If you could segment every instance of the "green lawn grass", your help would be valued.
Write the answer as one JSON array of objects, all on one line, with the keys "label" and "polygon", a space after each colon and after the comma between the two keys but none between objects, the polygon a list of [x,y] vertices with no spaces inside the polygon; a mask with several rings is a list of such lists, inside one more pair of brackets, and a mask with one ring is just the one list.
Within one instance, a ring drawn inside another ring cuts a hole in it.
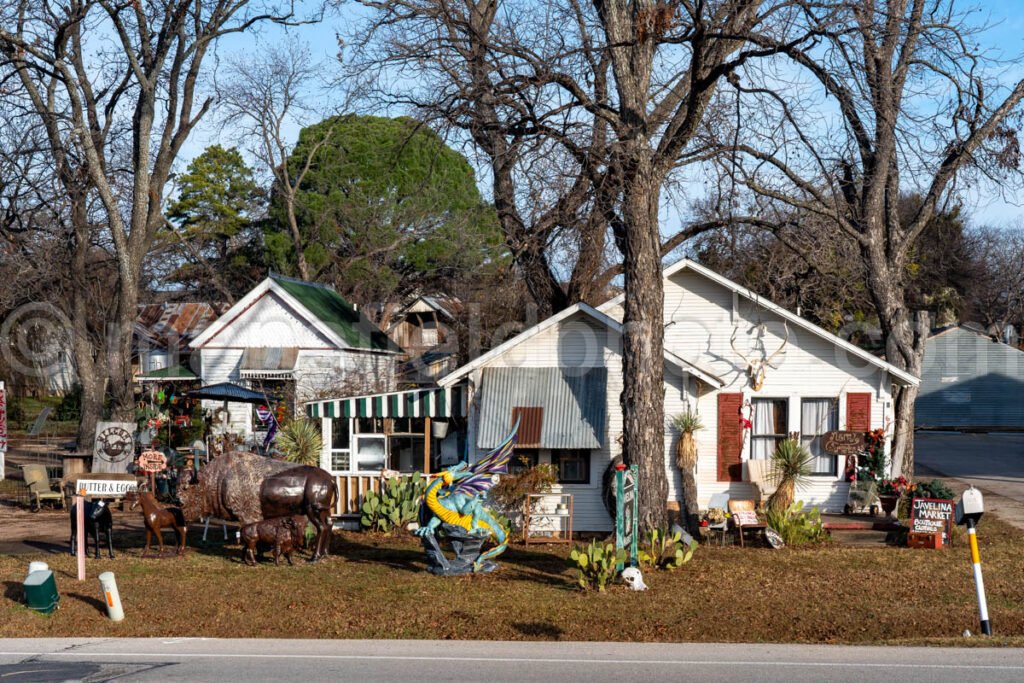
[{"label": "green lawn grass", "polygon": [[[568,546],[515,546],[499,559],[502,569],[491,575],[442,578],[426,574],[423,554],[416,538],[388,538],[348,532],[336,534],[332,558],[321,564],[245,567],[236,546],[189,549],[185,558],[141,559],[135,545],[114,560],[88,560],[88,580],[76,582],[74,558],[64,555],[0,557],[6,597],[0,605],[0,636],[154,636],[669,641],[979,644],[1024,644],[1024,544],[1018,531],[990,517],[983,520],[979,532],[992,621],[998,639],[960,638],[963,629],[977,630],[978,615],[968,550],[964,545],[943,551],[825,546],[774,551],[765,548],[701,547],[692,561],[676,572],[647,572],[648,592],[634,593],[617,584],[603,594],[579,591],[566,561]],[[20,582],[31,559],[46,560],[56,572],[62,598],[60,610],[46,618],[22,607]],[[118,625],[105,619],[96,575],[108,569],[117,575],[127,619]]]}]

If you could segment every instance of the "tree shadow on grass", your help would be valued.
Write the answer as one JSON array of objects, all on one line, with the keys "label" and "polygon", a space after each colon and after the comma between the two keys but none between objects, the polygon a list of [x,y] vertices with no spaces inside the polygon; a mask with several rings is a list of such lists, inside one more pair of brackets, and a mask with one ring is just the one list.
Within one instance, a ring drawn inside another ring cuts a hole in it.
[{"label": "tree shadow on grass", "polygon": [[392,568],[419,573],[426,573],[426,557],[423,549],[371,545],[355,542],[350,534],[343,541],[336,536],[332,541],[330,552],[332,556],[343,558],[350,562],[372,564],[381,564]]},{"label": "tree shadow on grass", "polygon": [[24,590],[22,582],[12,581],[4,581],[4,598],[13,602],[22,603],[24,598]]},{"label": "tree shadow on grass", "polygon": [[102,615],[106,615],[106,606],[104,602],[94,597],[85,595],[80,593],[69,593],[64,594],[69,598],[75,599],[93,607]]}]

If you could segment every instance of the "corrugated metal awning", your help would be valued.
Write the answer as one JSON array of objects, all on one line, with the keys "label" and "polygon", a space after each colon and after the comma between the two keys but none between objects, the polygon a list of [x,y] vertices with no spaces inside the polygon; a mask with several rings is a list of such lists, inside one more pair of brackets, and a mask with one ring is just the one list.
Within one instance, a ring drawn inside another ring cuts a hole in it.
[{"label": "corrugated metal awning", "polygon": [[258,347],[244,349],[239,370],[241,378],[250,378],[272,379],[277,378],[291,378],[296,364],[298,349],[294,347]]},{"label": "corrugated metal awning", "polygon": [[429,417],[436,418],[465,417],[467,413],[467,393],[465,385],[459,385],[454,387],[404,391],[310,402],[306,403],[307,416],[314,418],[331,417]]},{"label": "corrugated metal awning", "polygon": [[520,441],[517,445],[553,449],[601,449],[605,439],[607,368],[556,368],[490,367],[483,370],[478,447],[489,449],[499,445],[513,424],[513,410],[519,408],[541,408],[543,411],[525,411],[529,416],[541,420],[538,443],[527,444]]}]

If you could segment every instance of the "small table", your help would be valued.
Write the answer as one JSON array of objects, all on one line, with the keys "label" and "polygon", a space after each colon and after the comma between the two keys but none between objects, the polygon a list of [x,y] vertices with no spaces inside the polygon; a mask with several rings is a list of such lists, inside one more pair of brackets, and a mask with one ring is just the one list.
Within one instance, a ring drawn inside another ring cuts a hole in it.
[{"label": "small table", "polygon": [[[524,506],[524,519],[523,536],[524,544],[537,543],[572,543],[573,494],[528,494]],[[558,503],[555,511],[533,511],[534,504],[541,504],[546,499],[557,499]],[[540,519],[552,520],[556,528],[536,529],[534,522]],[[550,533],[550,535],[538,535],[542,533]],[[565,526],[561,524],[565,519]]]},{"label": "small table", "polygon": [[729,529],[728,519],[721,522],[712,524],[710,522],[707,527],[703,527],[706,531],[706,537],[709,544],[712,543],[716,535],[717,535],[720,542],[719,545],[724,547],[725,543],[725,539]]}]

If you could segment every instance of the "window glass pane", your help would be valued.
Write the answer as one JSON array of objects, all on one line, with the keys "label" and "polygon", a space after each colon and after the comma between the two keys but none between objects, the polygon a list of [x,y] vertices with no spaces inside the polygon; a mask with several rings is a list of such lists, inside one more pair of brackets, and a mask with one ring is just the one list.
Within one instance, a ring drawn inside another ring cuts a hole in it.
[{"label": "window glass pane", "polygon": [[787,436],[788,424],[788,403],[786,399],[753,399],[752,404],[752,419],[753,427],[751,437],[752,451],[751,455],[752,459],[770,459],[778,443]]},{"label": "window glass pane", "polygon": [[508,466],[510,474],[519,474],[534,466],[538,463],[538,451],[535,449],[521,449],[517,448],[514,453],[509,462]]},{"label": "window glass pane", "polygon": [[568,484],[588,484],[590,479],[590,450],[560,450],[552,451],[552,462],[557,466],[559,483]]},{"label": "window glass pane", "polygon": [[814,457],[812,464],[814,474],[835,475],[837,464],[836,457],[825,453],[821,448],[822,435],[829,431],[838,430],[838,401],[830,398],[801,399],[801,442],[810,452]]},{"label": "window glass pane", "polygon": [[331,456],[331,467],[332,471],[341,472],[347,472],[350,468],[350,452],[346,450],[344,451],[332,451]]},{"label": "window glass pane", "polygon": [[362,471],[376,471],[384,468],[386,457],[385,436],[360,436],[356,438],[356,458],[357,470]]},{"label": "window glass pane", "polygon": [[356,419],[356,431],[360,434],[384,434],[384,429],[383,418],[379,417],[361,417]]},{"label": "window glass pane", "polygon": [[350,418],[333,418],[331,424],[331,432],[332,436],[331,449],[341,449],[346,450],[350,448]]}]

